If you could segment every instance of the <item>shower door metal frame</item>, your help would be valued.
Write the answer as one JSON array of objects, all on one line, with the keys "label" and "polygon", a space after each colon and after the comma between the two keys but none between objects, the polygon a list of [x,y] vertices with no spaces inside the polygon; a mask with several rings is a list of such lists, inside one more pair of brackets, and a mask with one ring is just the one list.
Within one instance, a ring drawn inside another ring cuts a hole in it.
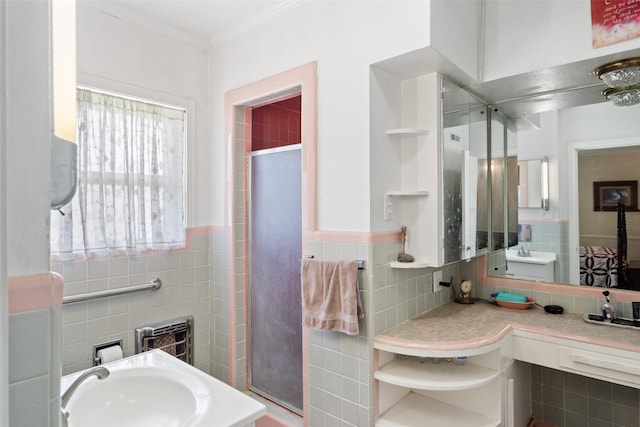
[{"label": "shower door metal frame", "polygon": [[[247,348],[248,388],[252,391],[299,415],[303,414],[303,403],[299,408],[280,398],[272,395],[265,391],[253,386],[253,372],[252,363],[253,351],[252,347],[253,343],[252,336],[252,321],[253,269],[251,253],[253,230],[253,221],[251,221],[253,210],[252,196],[253,192],[252,181],[253,177],[252,162],[253,157],[276,153],[296,150],[300,152],[300,170],[302,173],[302,143],[250,152],[247,158],[247,169],[248,174],[247,185],[247,245],[248,249],[247,260],[247,273],[249,285],[248,293],[247,320],[247,338],[248,344]],[[300,321],[300,346],[301,368],[302,366],[302,324]],[[300,257],[296,260],[299,264],[302,254],[302,225],[299,230],[301,234]],[[303,188],[301,184],[300,189],[300,200],[302,203],[303,197]],[[303,367],[300,372],[300,382],[302,385]],[[298,178],[302,181],[302,175]],[[302,211],[300,220],[302,221]],[[301,311],[301,301],[299,306]]]}]

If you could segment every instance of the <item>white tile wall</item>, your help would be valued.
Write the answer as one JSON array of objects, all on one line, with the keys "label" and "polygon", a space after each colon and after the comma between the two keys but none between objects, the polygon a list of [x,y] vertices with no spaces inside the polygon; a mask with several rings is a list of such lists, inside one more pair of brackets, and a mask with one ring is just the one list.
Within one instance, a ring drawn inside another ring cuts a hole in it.
[{"label": "white tile wall", "polygon": [[156,291],[147,291],[95,300],[63,305],[62,311],[63,337],[62,363],[64,375],[92,366],[92,349],[94,345],[122,339],[124,355],[128,356],[134,353],[134,334],[135,328],[188,315],[194,315],[194,365],[203,371],[210,372],[210,322],[211,286],[209,261],[210,245],[210,236],[195,234],[192,239],[191,249],[128,257],[72,262],[54,265],[53,270],[59,272],[65,279],[64,296],[94,291],[119,288],[147,283],[157,277],[162,280],[162,288]]},{"label": "white tile wall", "polygon": [[9,315],[9,406],[10,414],[9,421],[11,426],[58,426],[59,389],[53,385],[59,384],[59,336],[56,331],[60,324],[60,308],[47,309]]},{"label": "white tile wall", "polygon": [[[146,283],[156,276],[163,280],[163,289],[86,302],[64,305],[62,310],[63,336],[63,374],[91,367],[92,345],[122,338],[125,355],[133,354],[134,329],[139,326],[189,314],[195,316],[195,365],[225,381],[229,381],[228,314],[229,281],[228,277],[229,265],[228,243],[225,232],[194,236],[192,250],[123,258],[59,264],[53,268],[65,277],[65,295]],[[396,270],[389,267],[401,248],[397,242],[371,245],[329,242],[310,242],[307,251],[318,259],[337,260],[365,259],[366,268],[361,273],[361,293],[365,316],[358,338],[331,332],[310,331],[310,420],[313,426],[372,426],[374,402],[372,340],[376,334],[449,301],[453,295],[449,289],[432,293],[432,270]],[[453,277],[456,284],[462,279],[475,276],[475,262],[452,264],[444,268],[443,280]],[[244,385],[244,324],[237,324],[236,358],[237,384]],[[239,303],[235,312],[238,319],[244,319],[244,307]],[[236,290],[237,301],[244,301],[242,288]]]},{"label": "white tile wall", "polygon": [[[228,267],[229,263],[228,256],[228,236],[223,233],[211,235],[211,250],[210,254],[211,278],[214,291],[211,296],[211,314],[212,318],[210,334],[210,352],[211,356],[210,369],[211,374],[221,380],[226,382],[229,378],[229,355],[228,340],[229,308]],[[239,312],[237,316],[243,318],[243,312]]]}]

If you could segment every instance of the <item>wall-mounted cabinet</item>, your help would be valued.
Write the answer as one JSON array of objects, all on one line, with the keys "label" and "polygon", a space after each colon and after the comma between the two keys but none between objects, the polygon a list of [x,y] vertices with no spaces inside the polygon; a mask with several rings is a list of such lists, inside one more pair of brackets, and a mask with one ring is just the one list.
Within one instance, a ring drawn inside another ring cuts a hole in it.
[{"label": "wall-mounted cabinet", "polygon": [[487,116],[480,116],[486,107],[463,90],[434,73],[407,78],[402,78],[374,69],[372,73],[371,100],[371,139],[372,225],[374,230],[399,230],[403,225],[407,228],[406,252],[415,258],[414,263],[392,262],[391,268],[415,268],[436,267],[475,256],[478,250],[486,247],[486,238],[477,238],[486,232],[488,221],[479,228],[478,200],[481,196],[483,169],[486,165],[486,124],[481,123]]}]

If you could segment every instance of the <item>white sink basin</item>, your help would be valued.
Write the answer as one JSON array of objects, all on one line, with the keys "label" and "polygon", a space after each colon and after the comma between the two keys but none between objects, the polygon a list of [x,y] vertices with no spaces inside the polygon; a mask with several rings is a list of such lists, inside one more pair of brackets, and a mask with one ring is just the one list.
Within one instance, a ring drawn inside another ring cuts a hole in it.
[{"label": "white sink basin", "polygon": [[[160,350],[154,350],[102,365],[111,372],[107,378],[99,380],[94,376],[87,379],[75,391],[66,408],[70,415],[68,419],[69,427],[163,427],[246,426],[266,413],[266,406],[220,381]],[[62,394],[82,371],[62,377],[61,388]]]},{"label": "white sink basin", "polygon": [[537,251],[531,251],[529,256],[519,256],[517,250],[505,250],[506,254],[507,267],[506,274],[515,278],[519,278],[542,281],[554,282],[554,266],[556,259],[556,253]]},{"label": "white sink basin", "polygon": [[537,251],[530,251],[530,256],[519,256],[517,250],[510,249],[506,251],[506,257],[507,261],[512,262],[518,262],[536,264],[547,264],[556,261],[556,253]]}]

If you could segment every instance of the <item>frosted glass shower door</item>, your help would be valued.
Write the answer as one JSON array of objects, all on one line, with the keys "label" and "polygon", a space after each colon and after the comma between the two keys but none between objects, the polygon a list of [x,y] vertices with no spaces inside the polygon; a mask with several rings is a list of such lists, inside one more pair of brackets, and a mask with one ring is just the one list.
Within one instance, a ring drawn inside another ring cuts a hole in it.
[{"label": "frosted glass shower door", "polygon": [[300,145],[253,152],[251,160],[250,222],[250,389],[298,413],[302,411],[302,333],[300,279],[301,239],[301,152]]}]

